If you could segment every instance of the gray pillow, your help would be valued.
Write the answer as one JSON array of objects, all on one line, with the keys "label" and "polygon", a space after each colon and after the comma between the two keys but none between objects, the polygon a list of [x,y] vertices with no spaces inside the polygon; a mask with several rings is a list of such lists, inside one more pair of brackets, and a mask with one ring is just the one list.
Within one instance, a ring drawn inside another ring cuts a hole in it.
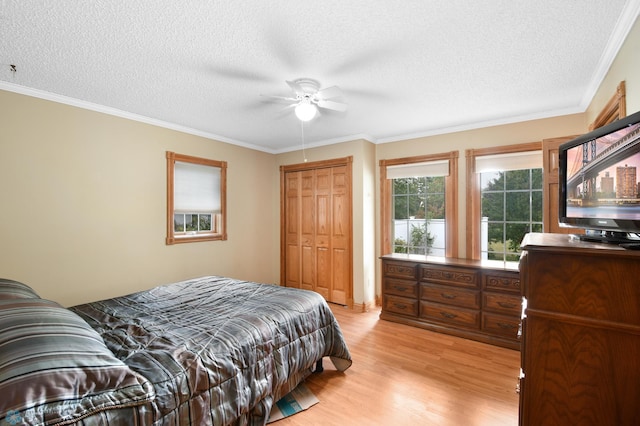
[{"label": "gray pillow", "polygon": [[0,299],[7,299],[30,298],[39,298],[39,296],[32,288],[27,285],[20,282],[9,279],[4,278],[0,278]]},{"label": "gray pillow", "polygon": [[25,424],[47,425],[71,422],[101,411],[145,404],[155,397],[153,386],[147,379],[131,370],[127,365],[115,357],[105,345],[100,335],[76,314],[51,301],[43,299],[0,299],[0,418],[12,421],[18,419]]}]

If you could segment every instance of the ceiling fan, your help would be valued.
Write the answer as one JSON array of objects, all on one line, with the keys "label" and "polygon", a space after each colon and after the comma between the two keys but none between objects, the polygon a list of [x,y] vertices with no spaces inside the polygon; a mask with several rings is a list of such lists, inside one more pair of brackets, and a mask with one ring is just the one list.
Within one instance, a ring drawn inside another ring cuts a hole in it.
[{"label": "ceiling fan", "polygon": [[347,107],[341,89],[337,86],[320,89],[320,83],[315,80],[307,78],[301,78],[286,82],[293,92],[294,96],[290,97],[272,96],[267,97],[290,103],[290,107],[295,108],[295,115],[302,121],[310,121],[319,113],[318,108],[342,112],[346,111]]}]

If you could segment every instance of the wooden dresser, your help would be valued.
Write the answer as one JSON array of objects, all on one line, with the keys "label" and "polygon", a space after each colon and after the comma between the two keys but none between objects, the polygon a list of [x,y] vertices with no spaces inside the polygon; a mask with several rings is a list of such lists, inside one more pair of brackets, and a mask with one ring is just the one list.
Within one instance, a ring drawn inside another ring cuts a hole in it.
[{"label": "wooden dresser", "polygon": [[640,421],[640,252],[625,250],[613,245],[580,242],[565,234],[534,234],[525,236],[520,267],[526,306],[522,338],[522,375],[520,385],[520,425],[637,425]]},{"label": "wooden dresser", "polygon": [[402,254],[382,255],[382,311],[379,318],[514,349],[520,349],[518,334],[522,309],[521,303],[520,277],[517,269],[509,269],[486,262],[467,260]]}]

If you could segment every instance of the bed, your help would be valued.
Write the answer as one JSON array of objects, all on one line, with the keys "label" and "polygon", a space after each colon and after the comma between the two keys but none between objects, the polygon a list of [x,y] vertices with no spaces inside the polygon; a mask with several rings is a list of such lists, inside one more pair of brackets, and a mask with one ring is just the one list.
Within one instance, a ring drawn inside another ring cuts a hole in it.
[{"label": "bed", "polygon": [[65,308],[52,301],[40,298],[28,285],[9,280],[0,280],[0,425],[37,425],[70,424],[87,425],[265,425],[274,403],[304,380],[324,357],[329,357],[339,372],[349,369],[352,360],[339,326],[325,300],[314,292],[211,276],[193,279],[119,297]]}]

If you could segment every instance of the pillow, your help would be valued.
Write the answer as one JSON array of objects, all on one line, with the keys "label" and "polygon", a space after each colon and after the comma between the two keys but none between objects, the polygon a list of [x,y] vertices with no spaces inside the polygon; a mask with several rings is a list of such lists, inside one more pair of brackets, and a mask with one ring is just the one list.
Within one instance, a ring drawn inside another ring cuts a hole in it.
[{"label": "pillow", "polygon": [[100,335],[76,314],[51,301],[43,299],[6,299],[0,302],[0,420],[17,421],[21,424],[51,425],[61,422],[71,422],[97,412],[111,409],[141,405],[156,397],[151,383],[114,356],[105,345]]},{"label": "pillow", "polygon": [[31,298],[39,298],[39,295],[31,288],[25,284],[13,280],[2,278],[0,278],[0,299],[8,299]]}]

